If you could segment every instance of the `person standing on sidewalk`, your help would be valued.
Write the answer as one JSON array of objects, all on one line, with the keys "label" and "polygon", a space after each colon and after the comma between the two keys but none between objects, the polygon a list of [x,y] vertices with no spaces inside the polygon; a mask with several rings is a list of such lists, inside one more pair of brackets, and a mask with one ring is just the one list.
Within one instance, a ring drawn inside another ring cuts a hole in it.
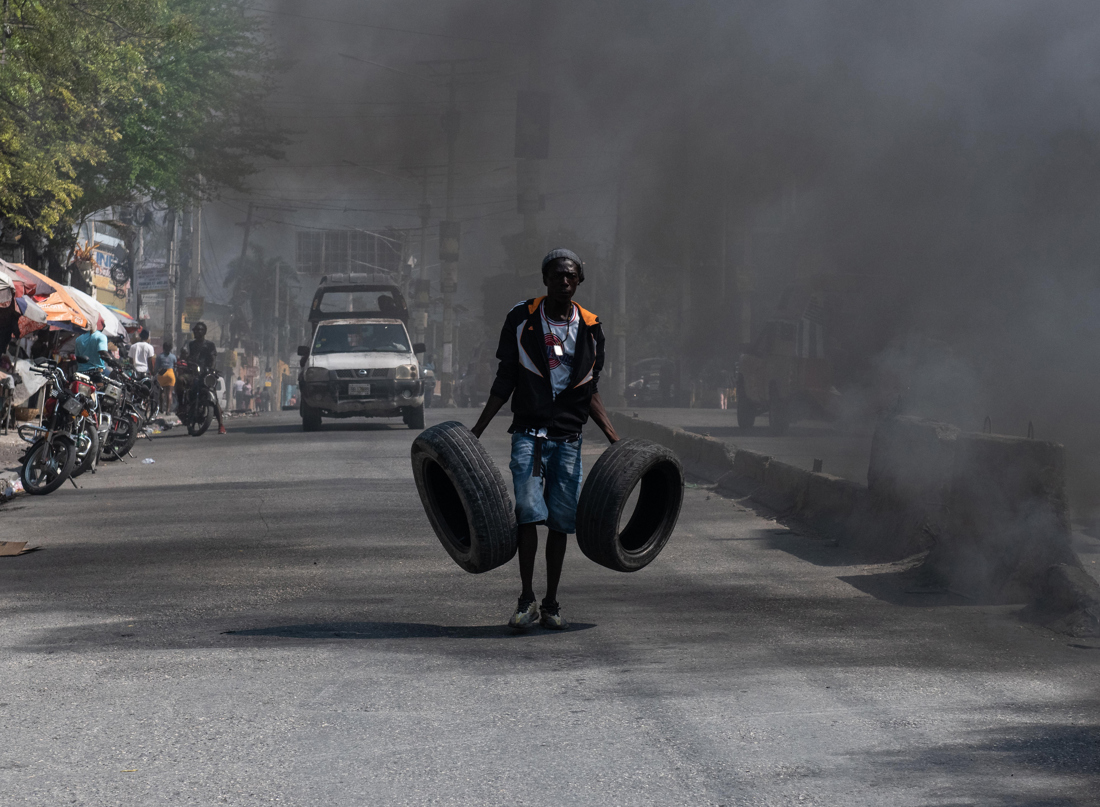
[{"label": "person standing on sidewalk", "polygon": [[[604,363],[604,335],[598,318],[571,300],[584,276],[583,264],[577,254],[565,249],[554,249],[541,262],[546,295],[519,303],[506,316],[497,352],[498,370],[486,405],[472,431],[479,439],[492,419],[511,396],[513,417],[510,467],[515,492],[521,589],[518,605],[508,624],[515,629],[526,629],[537,622],[549,629],[567,628],[556,596],[569,534],[575,532],[576,511],[583,480],[581,453],[583,427],[590,415],[612,444],[619,441],[598,392],[598,379]],[[546,551],[547,594],[537,608],[532,579],[538,545],[537,524],[545,524],[548,528]]]},{"label": "person standing on sidewalk", "polygon": [[245,381],[238,375],[233,382],[233,387],[235,407],[238,411],[244,410],[244,391]]},{"label": "person standing on sidewalk", "polygon": [[150,374],[153,370],[155,358],[155,349],[149,342],[149,331],[143,328],[139,335],[139,341],[130,347],[129,357],[133,364],[135,371],[143,376]]},{"label": "person standing on sidewalk", "polygon": [[171,339],[165,339],[162,344],[162,353],[156,356],[154,366],[157,382],[161,390],[161,412],[168,413],[172,412],[173,390],[176,382],[175,373],[176,357],[172,350],[172,343]]}]

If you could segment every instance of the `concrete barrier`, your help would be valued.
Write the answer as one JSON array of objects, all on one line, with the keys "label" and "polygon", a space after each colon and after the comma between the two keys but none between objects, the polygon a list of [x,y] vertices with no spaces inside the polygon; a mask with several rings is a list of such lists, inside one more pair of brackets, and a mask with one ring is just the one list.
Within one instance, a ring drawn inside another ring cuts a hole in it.
[{"label": "concrete barrier", "polygon": [[955,444],[961,430],[950,425],[909,416],[902,416],[881,421],[874,431],[868,475],[868,489],[876,499],[908,508],[919,508],[930,514],[938,514],[945,505],[955,457]]},{"label": "concrete barrier", "polygon": [[752,499],[779,513],[801,513],[810,479],[811,472],[773,459],[767,463],[764,472],[764,481],[751,495]]},{"label": "concrete barrier", "polygon": [[928,551],[923,570],[950,589],[985,602],[1028,602],[1048,590],[1048,572],[1053,566],[1081,567],[1071,547],[1065,492],[1065,463],[1063,446],[1019,438],[963,432],[950,425],[904,416],[883,421],[875,431],[867,486],[825,474],[810,472],[745,449],[733,451],[717,440],[614,413],[611,419],[620,434],[654,440],[675,450],[690,473],[717,482],[718,491],[746,496],[783,515],[792,515],[875,561],[895,560]]},{"label": "concrete barrier", "polygon": [[1063,446],[1051,443],[997,435],[962,433],[953,440],[954,456],[945,501],[937,519],[943,528],[927,562],[956,590],[970,592],[984,601],[1024,602],[1040,590],[1049,567],[1056,564],[1080,565],[1072,548],[1065,488],[1065,458]]},{"label": "concrete barrier", "polygon": [[734,452],[722,441],[688,432],[678,428],[664,426],[617,412],[610,412],[610,417],[613,425],[620,436],[647,439],[668,447],[676,453],[688,473],[709,481],[715,481],[734,470]]},{"label": "concrete barrier", "polygon": [[863,519],[868,508],[869,498],[866,487],[850,480],[822,473],[809,473],[799,512],[799,517],[821,532],[835,538],[844,544],[855,531],[855,526]]},{"label": "concrete barrier", "polygon": [[1030,611],[1033,618],[1050,629],[1075,637],[1100,637],[1100,586],[1082,569],[1072,564],[1056,564],[1049,567],[1043,578],[1040,590]]}]

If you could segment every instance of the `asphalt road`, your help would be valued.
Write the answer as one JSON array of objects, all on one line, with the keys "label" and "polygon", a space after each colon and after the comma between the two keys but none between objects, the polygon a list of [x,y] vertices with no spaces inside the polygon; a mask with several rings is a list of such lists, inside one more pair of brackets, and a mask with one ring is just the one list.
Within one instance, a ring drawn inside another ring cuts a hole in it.
[{"label": "asphalt road", "polygon": [[[574,630],[512,636],[503,626],[519,594],[515,566],[472,577],[453,564],[430,532],[412,483],[407,454],[412,432],[392,425],[345,421],[305,435],[293,414],[230,421],[230,435],[191,439],[176,430],[138,446],[134,460],[42,499],[21,498],[0,508],[4,538],[30,539],[42,551],[0,561],[0,803],[7,805],[720,805],[1092,805],[1100,803],[1100,642],[1059,637],[1022,622],[1012,607],[990,607],[898,586],[891,567],[860,566],[820,539],[799,535],[704,488],[689,488],[678,532],[655,564],[632,576],[602,570],[570,546],[560,598]],[[502,463],[507,449],[503,415],[485,440]],[[471,423],[472,412],[445,413]],[[601,450],[591,439],[586,462]]]}]

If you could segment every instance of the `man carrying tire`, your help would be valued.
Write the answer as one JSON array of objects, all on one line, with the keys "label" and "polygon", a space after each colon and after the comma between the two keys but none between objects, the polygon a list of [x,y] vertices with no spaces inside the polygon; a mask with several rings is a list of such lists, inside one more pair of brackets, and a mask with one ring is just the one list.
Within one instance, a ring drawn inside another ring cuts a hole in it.
[{"label": "man carrying tire", "polygon": [[[518,528],[518,552],[522,587],[518,605],[508,624],[515,629],[526,629],[537,622],[549,629],[564,629],[568,625],[560,613],[557,592],[569,534],[574,532],[577,505],[582,486],[581,432],[590,415],[612,443],[619,441],[596,388],[604,360],[604,335],[598,318],[571,300],[584,277],[583,264],[577,255],[566,249],[554,249],[542,261],[542,272],[547,294],[518,304],[507,314],[496,354],[500,364],[485,408],[471,431],[478,438],[511,396],[513,413],[511,462]],[[532,580],[538,544],[536,524],[546,524],[549,530],[546,547],[547,589],[541,604],[537,609]]]}]

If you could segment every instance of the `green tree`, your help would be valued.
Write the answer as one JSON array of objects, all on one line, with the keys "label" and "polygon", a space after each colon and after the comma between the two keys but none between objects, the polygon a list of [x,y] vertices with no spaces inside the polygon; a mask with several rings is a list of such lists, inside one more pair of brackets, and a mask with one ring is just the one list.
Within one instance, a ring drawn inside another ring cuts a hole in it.
[{"label": "green tree", "polygon": [[[263,342],[260,349],[266,352],[272,345],[274,332],[292,317],[290,312],[299,310],[299,303],[296,291],[291,295],[290,306],[287,305],[287,284],[297,277],[295,269],[279,256],[266,256],[262,247],[253,244],[243,263],[239,257],[230,261],[224,284],[232,289],[230,304],[233,309],[231,334],[234,339],[250,337]],[[279,276],[279,296],[277,309],[275,279]],[[276,319],[276,309],[280,315]]]},{"label": "green tree", "polygon": [[3,21],[0,66],[0,217],[11,227],[51,239],[56,252],[72,244],[74,226],[92,211],[142,198],[176,205],[187,199],[214,197],[221,188],[241,189],[255,157],[277,157],[285,138],[263,115],[262,104],[276,66],[258,25],[239,0],[1,0]]}]

